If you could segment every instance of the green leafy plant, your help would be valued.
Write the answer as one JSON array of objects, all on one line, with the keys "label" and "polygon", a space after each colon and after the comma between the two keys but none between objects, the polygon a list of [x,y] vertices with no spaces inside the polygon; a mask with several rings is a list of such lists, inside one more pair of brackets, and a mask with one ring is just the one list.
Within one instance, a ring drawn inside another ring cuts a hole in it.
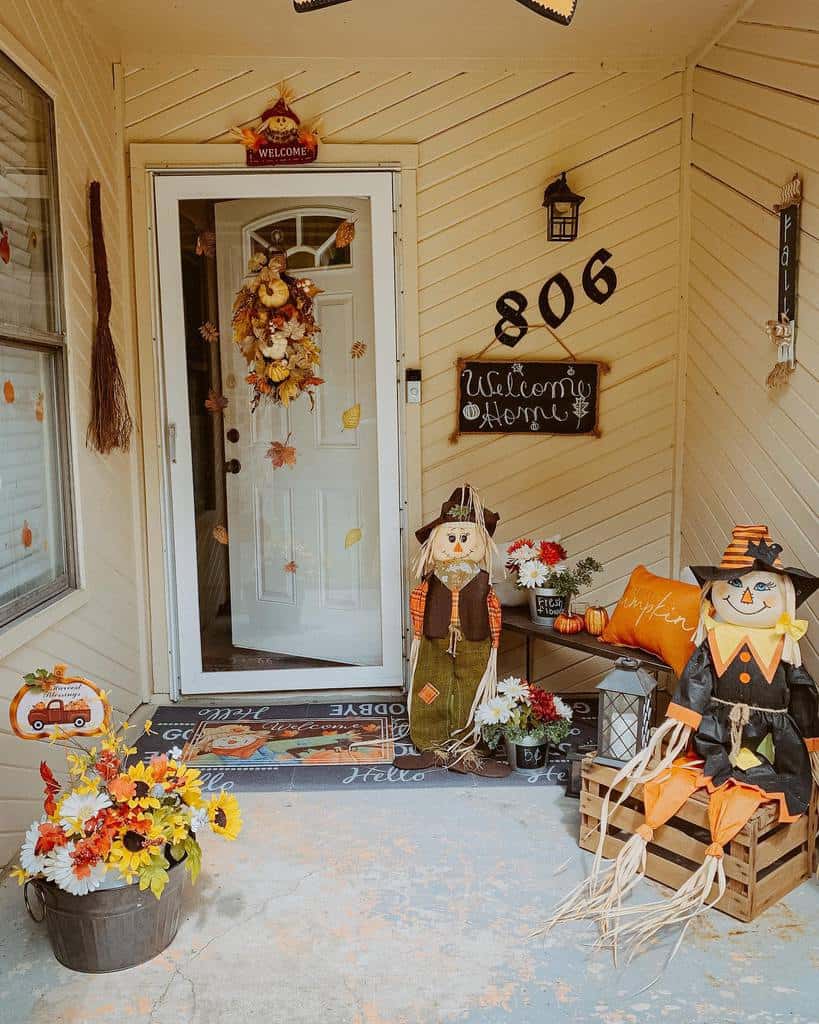
[{"label": "green leafy plant", "polygon": [[602,564],[592,557],[587,557],[579,561],[573,569],[569,568],[550,572],[544,585],[552,589],[567,601],[567,607],[570,607],[572,599],[580,594],[584,588],[590,587],[594,574],[604,571]]}]

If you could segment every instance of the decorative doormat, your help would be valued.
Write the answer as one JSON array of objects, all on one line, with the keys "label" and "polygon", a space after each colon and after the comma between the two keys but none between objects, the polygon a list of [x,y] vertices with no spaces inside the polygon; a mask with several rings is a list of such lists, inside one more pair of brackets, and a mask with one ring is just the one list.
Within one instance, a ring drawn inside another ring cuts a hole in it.
[{"label": "decorative doormat", "polygon": [[[201,771],[205,790],[264,791],[299,789],[335,789],[353,785],[374,784],[422,786],[463,785],[565,785],[569,766],[564,754],[533,775],[515,772],[504,780],[487,780],[437,769],[420,772],[400,771],[391,765],[396,754],[412,752],[404,702],[351,703],[204,707],[182,705],[158,707],[153,717],[152,732],[137,741],[137,755],[143,760],[176,747],[182,750],[189,763]],[[572,744],[589,742],[596,737],[597,700],[565,698],[574,708]]]}]

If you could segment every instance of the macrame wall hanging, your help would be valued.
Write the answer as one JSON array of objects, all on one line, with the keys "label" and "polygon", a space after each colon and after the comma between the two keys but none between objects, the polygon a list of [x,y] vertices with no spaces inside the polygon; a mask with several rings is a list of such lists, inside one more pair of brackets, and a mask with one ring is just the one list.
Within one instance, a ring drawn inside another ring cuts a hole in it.
[{"label": "macrame wall hanging", "polygon": [[97,324],[92,350],[91,387],[91,416],[86,437],[86,445],[105,455],[118,448],[125,452],[129,448],[132,429],[132,422],[125,389],[110,328],[110,318],[112,299],[102,222],[99,181],[92,181],[89,188],[89,202],[96,292]]},{"label": "macrame wall hanging", "polygon": [[[577,0],[518,0],[518,2],[535,12],[549,19],[564,25],[569,25],[574,16]],[[295,11],[300,12],[308,12],[348,2],[348,0],[293,0]]]}]

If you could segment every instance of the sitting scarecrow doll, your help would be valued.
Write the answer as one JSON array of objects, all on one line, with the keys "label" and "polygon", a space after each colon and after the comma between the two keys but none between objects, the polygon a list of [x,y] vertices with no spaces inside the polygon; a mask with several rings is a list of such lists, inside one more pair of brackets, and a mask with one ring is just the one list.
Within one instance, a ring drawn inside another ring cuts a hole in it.
[{"label": "sitting scarecrow doll", "polygon": [[467,484],[457,488],[442,506],[440,516],[415,532],[421,547],[415,568],[422,582],[411,592],[410,605],[413,635],[411,655],[411,683],[408,704],[411,739],[419,753],[400,755],[393,761],[397,768],[416,770],[438,767],[489,777],[506,777],[511,769],[477,752],[481,733],[474,720],[476,706],[497,693],[497,655],[501,630],[501,605],[490,583],[495,548],[492,538],[500,516],[484,508],[477,493]]},{"label": "sitting scarecrow doll", "polygon": [[[601,927],[600,943],[616,950],[622,942],[633,955],[666,925],[683,924],[671,957],[677,951],[689,921],[721,898],[726,888],[722,849],[744,826],[762,803],[775,802],[780,822],[793,822],[809,808],[813,778],[819,782],[819,693],[802,663],[798,642],[807,630],[807,622],[795,619],[795,610],[819,585],[819,578],[802,570],[782,567],[780,545],[772,543],[766,526],[737,526],[720,565],[691,567],[702,587],[702,602],[695,650],[681,676],[665,722],[656,730],[648,746],[618,772],[602,806],[599,843],[590,876],[561,902],[545,929],[565,920],[595,918]],[[657,828],[673,817],[695,790],[706,789],[711,842],[703,863],[670,899],[624,909],[621,901],[645,873],[646,848]],[[602,859],[612,789],[623,782],[627,784],[614,809],[625,801],[639,783],[644,786],[645,821],[624,845],[614,863],[604,869]],[[716,898],[709,903],[709,894],[716,883]]]}]

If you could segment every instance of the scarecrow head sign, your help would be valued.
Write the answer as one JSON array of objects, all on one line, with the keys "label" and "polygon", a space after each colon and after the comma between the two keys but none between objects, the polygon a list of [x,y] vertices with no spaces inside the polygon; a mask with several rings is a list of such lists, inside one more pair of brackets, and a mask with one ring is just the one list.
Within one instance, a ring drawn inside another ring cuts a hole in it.
[{"label": "scarecrow head sign", "polygon": [[64,739],[75,736],[95,736],[107,730],[110,717],[110,706],[104,692],[87,679],[67,675],[66,665],[58,665],[51,671],[42,668],[24,677],[24,684],[12,700],[9,713],[11,728],[21,739],[40,740]]},{"label": "scarecrow head sign", "polygon": [[310,130],[302,125],[299,117],[292,108],[292,92],[281,85],[277,100],[263,112],[255,126],[234,128],[232,133],[245,145],[247,165],[252,167],[303,164],[314,162],[318,154],[318,136],[314,125]]}]

